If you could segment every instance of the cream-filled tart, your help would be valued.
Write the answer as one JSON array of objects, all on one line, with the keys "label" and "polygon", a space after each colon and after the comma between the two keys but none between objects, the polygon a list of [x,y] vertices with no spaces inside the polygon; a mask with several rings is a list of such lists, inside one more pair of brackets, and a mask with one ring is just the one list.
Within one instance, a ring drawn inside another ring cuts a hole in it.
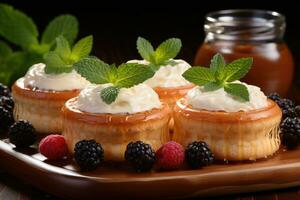
[{"label": "cream-filled tart", "polygon": [[32,66],[28,71],[25,76],[17,80],[12,87],[12,95],[15,103],[14,112],[14,116],[15,120],[24,119],[30,121],[38,132],[42,134],[55,133],[60,133],[62,129],[62,125],[61,108],[67,100],[78,95],[81,89],[82,89],[90,83],[82,77],[74,70],[68,73],[54,74],[46,74],[45,71],[46,64],[40,63]]},{"label": "cream-filled tart", "polygon": [[237,161],[246,160],[254,160],[267,157],[275,153],[280,148],[279,126],[282,114],[280,109],[275,102],[267,98],[259,88],[255,86],[248,85],[235,80],[234,84],[241,84],[245,86],[249,93],[249,101],[240,101],[235,97],[225,92],[224,87],[213,91],[205,91],[204,86],[197,86],[187,93],[188,94],[177,102],[174,108],[174,140],[185,146],[194,141],[205,141],[215,155],[216,159]]},{"label": "cream-filled tart", "polygon": [[[171,64],[162,65],[155,73],[153,77],[145,81],[144,83],[154,89],[158,94],[161,101],[166,103],[172,108],[175,104],[177,100],[185,96],[188,91],[195,86],[181,76],[185,71],[191,67],[186,61],[178,59],[171,59],[168,61],[172,62],[172,66]],[[137,63],[147,65],[151,64],[145,60],[132,60],[128,63]]]},{"label": "cream-filled tart", "polygon": [[104,156],[105,160],[116,161],[123,161],[126,147],[130,142],[140,140],[151,145],[152,148],[156,150],[163,144],[169,140],[169,132],[168,125],[170,118],[170,109],[166,103],[161,103],[158,96],[152,88],[144,84],[140,84],[129,88],[121,88],[117,97],[114,102],[108,104],[104,102],[100,95],[101,91],[111,86],[111,84],[104,84],[100,85],[91,85],[81,91],[78,97],[73,98],[66,102],[62,110],[64,124],[62,133],[66,140],[70,152],[73,152],[76,143],[81,140],[88,139],[93,139],[102,145],[104,152]]}]

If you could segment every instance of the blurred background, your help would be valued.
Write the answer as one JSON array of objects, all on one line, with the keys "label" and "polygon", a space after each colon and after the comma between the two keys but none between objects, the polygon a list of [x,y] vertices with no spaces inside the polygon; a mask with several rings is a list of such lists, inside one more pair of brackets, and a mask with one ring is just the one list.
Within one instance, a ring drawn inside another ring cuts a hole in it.
[{"label": "blurred background", "polygon": [[[204,35],[203,27],[205,14],[212,11],[224,9],[236,9],[238,8],[275,10],[286,15],[287,21],[287,28],[285,36],[286,41],[295,55],[300,47],[299,30],[300,9],[296,1],[232,1],[228,0],[224,1],[179,1],[178,3],[174,1],[139,1],[140,3],[132,1],[92,1],[74,0],[54,1],[46,0],[41,1],[31,0],[1,0],[30,15],[42,31],[47,23],[56,16],[60,14],[67,13],[73,14],[78,18],[80,25],[80,32],[79,38],[93,33],[95,40],[94,53],[105,61],[119,63],[130,59],[139,58],[136,50],[135,43],[138,36],[142,36],[157,44],[169,37],[178,37],[182,39],[183,47],[181,54],[177,57],[182,57],[188,61],[192,62],[199,46],[203,41]],[[119,48],[122,54],[118,55],[114,55],[114,48]]]},{"label": "blurred background", "polygon": [[[286,33],[284,38],[292,52],[295,60],[296,68],[299,62],[300,54],[299,26],[300,12],[299,7],[295,1],[232,1],[188,1],[171,2],[165,1],[141,1],[138,3],[131,1],[98,1],[68,0],[62,1],[6,0],[2,0],[3,3],[9,4],[31,16],[38,26],[43,31],[48,22],[56,16],[61,14],[68,13],[75,15],[78,18],[80,26],[79,38],[90,34],[94,34],[94,54],[106,62],[119,64],[128,60],[140,58],[136,49],[136,40],[138,36],[142,36],[148,39],[155,45],[170,37],[178,37],[182,39],[183,47],[178,57],[184,59],[192,64],[198,48],[203,42],[205,36],[203,28],[204,22],[204,16],[211,11],[226,9],[261,9],[277,11],[285,15],[287,24]],[[293,91],[297,83],[297,75],[294,79]]]}]

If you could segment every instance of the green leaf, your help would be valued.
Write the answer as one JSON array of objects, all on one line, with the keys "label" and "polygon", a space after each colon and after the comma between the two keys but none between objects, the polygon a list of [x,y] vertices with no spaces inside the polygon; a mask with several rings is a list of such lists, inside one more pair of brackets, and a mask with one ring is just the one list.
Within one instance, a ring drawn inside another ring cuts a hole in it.
[{"label": "green leaf", "polygon": [[151,70],[155,72],[160,69],[161,66],[159,65],[153,64],[151,63],[147,65],[150,69],[151,67]]},{"label": "green leaf", "polygon": [[177,38],[171,38],[165,41],[161,44],[158,47],[155,51],[155,58],[156,64],[159,64],[165,61],[176,57],[180,50],[182,46],[181,40]]},{"label": "green leaf", "polygon": [[121,64],[118,69],[118,79],[116,82],[116,86],[128,88],[143,82],[153,76],[155,72],[150,68],[148,66],[135,63],[127,63],[125,64]]},{"label": "green leaf", "polygon": [[246,86],[242,84],[236,83],[229,83],[225,85],[224,90],[229,94],[237,98],[238,98],[238,100],[245,102],[245,101],[249,101],[249,93]]},{"label": "green leaf", "polygon": [[49,74],[53,74],[68,73],[72,71],[72,65],[66,65],[65,63],[59,55],[58,53],[51,51],[52,52],[48,52],[44,57],[46,65],[45,69],[45,73]]},{"label": "green leaf", "polygon": [[28,68],[28,66],[24,65],[26,57],[26,54],[23,52],[13,52],[7,56],[5,62],[1,64],[0,69],[1,67],[0,74],[0,82],[1,82],[7,85],[12,85],[16,79],[17,79],[25,74]]},{"label": "green leaf", "polygon": [[71,49],[69,43],[63,36],[60,36],[56,38],[56,45],[55,52],[61,57],[63,61],[67,62],[68,61],[71,54]]},{"label": "green leaf", "polygon": [[165,66],[166,65],[168,65],[175,66],[179,63],[174,60],[168,60],[166,61],[165,61],[161,64]]},{"label": "green leaf", "polygon": [[210,83],[207,83],[204,85],[204,89],[207,91],[214,91],[219,89],[223,87],[223,85],[219,83],[215,82],[208,82]]},{"label": "green leaf", "polygon": [[93,41],[93,36],[91,35],[84,38],[83,38],[76,43],[72,49],[71,58],[73,61],[77,61],[83,58],[88,56],[90,53],[92,49]]},{"label": "green leaf", "polygon": [[56,37],[61,36],[61,35],[65,37],[71,45],[73,43],[77,36],[78,32],[78,23],[77,18],[71,15],[60,15],[52,20],[47,26],[45,30],[42,35],[41,43],[44,44],[50,44],[51,47],[55,42]]},{"label": "green leaf", "polygon": [[0,41],[0,58],[5,58],[12,53],[12,49],[5,43],[6,42]]},{"label": "green leaf", "polygon": [[152,63],[153,62],[155,62],[154,57],[154,52],[155,54],[153,47],[149,41],[141,37],[138,37],[137,42],[137,49],[142,58]]},{"label": "green leaf", "polygon": [[109,86],[111,87],[103,88],[105,89],[101,90],[101,94],[100,95],[102,99],[106,104],[110,104],[114,102],[116,99],[118,95],[120,89],[119,88],[114,86]]},{"label": "green leaf", "polygon": [[18,10],[17,10],[10,6],[5,4],[0,4],[0,35],[8,41],[20,46],[25,49],[30,48],[30,46],[34,44],[38,44],[38,40],[37,39],[38,35],[38,31],[36,26],[30,17]]},{"label": "green leaf", "polygon": [[80,60],[73,65],[75,70],[85,78],[92,83],[97,84],[101,84],[110,83],[111,75],[115,69],[114,69],[109,65],[105,63],[99,59],[95,57],[88,57]]},{"label": "green leaf", "polygon": [[213,74],[209,68],[203,67],[193,67],[184,72],[182,76],[187,80],[190,82],[200,86],[207,84],[207,83],[215,81],[214,75]]},{"label": "green leaf", "polygon": [[218,54],[214,55],[211,61],[210,68],[211,70],[214,74],[216,78],[217,79],[222,80],[223,78],[223,76],[224,72],[223,74],[226,65],[225,60],[223,56],[221,54],[217,53]]},{"label": "green leaf", "polygon": [[230,82],[241,79],[242,78],[248,73],[251,68],[253,62],[253,58],[243,58],[235,60],[234,61],[228,64],[225,68],[224,73],[225,73],[224,77],[225,81]]}]

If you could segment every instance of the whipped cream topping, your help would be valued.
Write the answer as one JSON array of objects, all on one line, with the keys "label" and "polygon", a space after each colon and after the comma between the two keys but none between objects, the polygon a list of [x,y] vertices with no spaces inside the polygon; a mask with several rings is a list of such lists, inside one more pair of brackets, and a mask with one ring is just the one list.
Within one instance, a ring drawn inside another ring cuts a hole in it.
[{"label": "whipped cream topping", "polygon": [[186,96],[187,102],[194,108],[199,109],[203,109],[211,111],[221,111],[230,112],[247,111],[264,108],[268,106],[267,98],[264,94],[259,87],[247,84],[239,81],[235,81],[235,83],[239,83],[243,84],[247,87],[249,94],[249,102],[243,102],[239,101],[229,94],[225,92],[223,88],[213,91],[204,91],[204,88],[197,86],[188,92]]},{"label": "whipped cream topping", "polygon": [[74,70],[73,71],[69,73],[53,74],[47,74],[45,73],[45,69],[46,65],[42,63],[38,63],[38,64],[33,65],[28,71],[24,77],[24,83],[28,88],[28,86],[36,88],[43,90],[49,90],[62,91],[78,89],[82,89],[91,83],[84,78]]},{"label": "whipped cream topping", "polygon": [[129,88],[121,88],[117,97],[115,101],[110,104],[106,104],[102,99],[100,95],[102,89],[111,86],[111,84],[105,84],[101,85],[91,85],[82,90],[79,94],[77,104],[77,108],[82,111],[92,113],[105,113],[116,114],[127,113],[131,114],[141,112],[148,111],[152,109],[161,107],[161,103],[158,96],[152,88],[144,84],[140,84]]},{"label": "whipped cream topping", "polygon": [[[190,82],[189,82],[182,77],[182,74],[188,69],[192,67],[189,64],[183,60],[177,59],[178,60],[170,59],[178,63],[174,66],[170,65],[163,66],[157,71],[153,77],[143,82],[153,88],[158,87],[175,87],[184,86],[190,84]],[[128,63],[134,63],[145,64],[145,65],[149,64],[149,62],[145,60],[130,60],[132,61],[128,61]]]}]

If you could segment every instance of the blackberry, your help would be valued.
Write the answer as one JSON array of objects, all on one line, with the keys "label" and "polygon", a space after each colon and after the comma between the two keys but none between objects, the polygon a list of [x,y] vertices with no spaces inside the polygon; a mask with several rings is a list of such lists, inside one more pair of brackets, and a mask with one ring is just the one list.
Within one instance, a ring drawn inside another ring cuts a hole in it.
[{"label": "blackberry", "polygon": [[211,151],[206,143],[202,141],[194,141],[188,145],[186,150],[185,151],[185,157],[188,165],[193,168],[197,168],[210,165],[213,161],[214,159],[214,155]]},{"label": "blackberry", "polygon": [[13,111],[14,103],[13,99],[12,98],[12,97],[3,96],[1,97],[0,98],[0,106],[5,108],[7,110],[11,112]]},{"label": "blackberry", "polygon": [[1,83],[0,84],[0,97],[5,96],[10,97],[8,96],[12,96],[11,95],[9,88]]},{"label": "blackberry", "polygon": [[300,105],[298,105],[294,108],[295,114],[296,112],[297,117],[300,117]]},{"label": "blackberry", "polygon": [[286,108],[288,109],[284,109],[282,110],[283,118],[284,119],[287,117],[297,117],[297,114],[294,108]]},{"label": "blackberry", "polygon": [[296,117],[290,118],[292,117],[286,117],[282,122],[280,126],[282,143],[284,145],[291,149],[294,148],[299,145],[300,141],[300,119]]},{"label": "blackberry", "polygon": [[277,102],[281,100],[281,98],[279,94],[275,92],[271,93],[268,95],[268,98],[272,99],[273,101]]},{"label": "blackberry", "polygon": [[294,106],[294,104],[292,100],[288,99],[281,99],[281,100],[277,102],[279,106],[282,110],[286,110],[290,108],[293,108]]},{"label": "blackberry", "polygon": [[149,144],[144,143],[141,141],[137,141],[135,142],[130,142],[127,146],[125,153],[125,159],[134,167],[137,172],[143,172],[150,171],[154,164],[156,160],[156,157],[155,152],[151,147]]},{"label": "blackberry", "polygon": [[35,143],[37,137],[35,128],[33,126],[29,121],[25,120],[20,120],[16,122],[9,128],[9,138],[10,142],[14,144],[17,148],[21,148],[28,147],[33,144]]},{"label": "blackberry", "polygon": [[101,145],[94,140],[80,140],[82,141],[77,142],[74,149],[74,154],[75,160],[80,167],[82,171],[91,171],[96,169],[104,159],[104,151]]},{"label": "blackberry", "polygon": [[6,109],[0,106],[0,133],[6,132],[8,130],[9,126],[11,126],[14,122],[14,120],[11,112],[10,112]]}]

